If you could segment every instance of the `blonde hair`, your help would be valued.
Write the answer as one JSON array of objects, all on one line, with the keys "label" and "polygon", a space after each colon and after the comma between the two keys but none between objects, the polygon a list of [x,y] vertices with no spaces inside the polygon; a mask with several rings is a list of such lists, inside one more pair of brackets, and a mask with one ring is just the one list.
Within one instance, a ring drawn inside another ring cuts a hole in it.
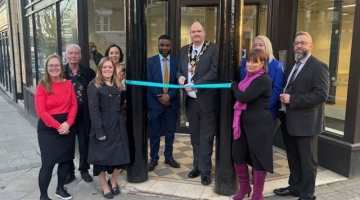
[{"label": "blonde hair", "polygon": [[44,71],[45,71],[44,76],[39,82],[40,85],[44,86],[45,90],[49,93],[53,93],[51,86],[52,82],[50,76],[48,72],[48,64],[50,60],[54,58],[58,59],[59,62],[61,67],[60,66],[61,70],[60,77],[61,80],[64,79],[64,75],[63,66],[61,62],[61,58],[57,55],[55,54],[51,54],[53,55],[48,56],[45,62]]},{"label": "blonde hair", "polygon": [[114,69],[113,73],[111,77],[111,83],[116,87],[118,91],[122,91],[122,87],[123,87],[117,74],[115,64],[111,61],[109,57],[104,57],[100,60],[98,68],[94,82],[94,84],[97,88],[101,88],[101,85],[104,84],[104,78],[101,70],[105,62],[109,61],[111,62]]},{"label": "blonde hair", "polygon": [[269,59],[269,63],[271,63],[273,59],[275,59],[274,55],[273,54],[273,50],[271,42],[268,37],[267,37],[263,35],[258,35],[258,36],[254,38],[254,42],[257,39],[261,40],[264,43],[266,51],[267,57]]}]

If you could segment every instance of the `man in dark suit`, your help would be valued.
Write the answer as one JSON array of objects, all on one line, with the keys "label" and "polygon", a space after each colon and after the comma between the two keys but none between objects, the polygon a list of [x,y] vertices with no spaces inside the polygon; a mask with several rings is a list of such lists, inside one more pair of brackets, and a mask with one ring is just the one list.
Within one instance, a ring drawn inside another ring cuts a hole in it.
[{"label": "man in dark suit", "polygon": [[309,33],[301,31],[295,34],[294,49],[296,63],[285,70],[285,81],[286,85],[284,90],[284,94],[280,94],[280,99],[285,106],[283,116],[281,116],[281,128],[288,159],[289,169],[290,169],[289,186],[285,188],[275,189],[274,193],[281,196],[291,195],[299,197],[299,200],[312,199],[317,199],[314,195],[315,189],[315,182],[318,164],[318,154],[317,149],[318,137],[324,130],[324,112],[325,102],[328,96],[329,86],[329,74],[327,65],[310,55],[313,48],[312,39]]},{"label": "man in dark suit", "polygon": [[[149,121],[150,125],[150,155],[151,159],[148,165],[148,170],[153,171],[158,163],[159,157],[158,155],[161,135],[163,124],[165,127],[165,152],[164,150],[165,163],[174,168],[180,168],[180,165],[173,159],[173,151],[174,133],[176,128],[176,124],[178,116],[179,100],[179,89],[172,88],[148,87],[148,112],[150,119]],[[179,62],[176,58],[170,55],[171,49],[171,38],[167,35],[161,35],[158,40],[158,46],[159,54],[147,59],[147,80],[151,82],[170,84],[178,84],[176,77],[177,66]]]},{"label": "man in dark suit", "polygon": [[213,148],[213,143],[216,125],[216,112],[218,97],[217,89],[201,89],[191,88],[191,85],[211,83],[216,83],[218,79],[217,75],[218,65],[219,50],[217,45],[208,41],[205,41],[205,30],[201,23],[196,21],[191,25],[190,32],[190,36],[193,43],[182,47],[180,53],[180,62],[177,73],[177,77],[180,84],[185,86],[184,97],[187,117],[189,121],[189,130],[191,139],[191,143],[193,147],[193,164],[194,168],[188,175],[189,178],[195,178],[201,174],[201,183],[206,186],[212,182],[210,177],[212,166],[211,159]]}]

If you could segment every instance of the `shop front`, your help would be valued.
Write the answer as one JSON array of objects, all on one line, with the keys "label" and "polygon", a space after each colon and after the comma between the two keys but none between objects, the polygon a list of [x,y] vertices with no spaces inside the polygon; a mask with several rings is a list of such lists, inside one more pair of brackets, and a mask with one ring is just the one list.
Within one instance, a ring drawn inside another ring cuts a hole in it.
[{"label": "shop front", "polygon": [[[359,45],[355,45],[356,35],[360,34],[360,7],[360,0],[343,0],[321,1],[295,0],[168,0],[149,0],[136,4],[132,1],[118,0],[45,0],[37,1],[23,0],[21,5],[24,35],[20,35],[24,42],[24,78],[22,82],[25,109],[32,115],[36,116],[34,105],[34,93],[37,82],[44,76],[44,61],[49,54],[58,53],[66,64],[64,56],[65,48],[69,43],[78,43],[82,48],[82,65],[97,69],[92,57],[95,49],[103,55],[110,44],[118,44],[125,54],[124,63],[127,67],[127,73],[130,78],[144,79],[145,59],[158,53],[157,47],[158,37],[163,34],[171,35],[173,43],[172,54],[178,57],[182,46],[191,42],[189,35],[189,25],[196,20],[202,22],[206,30],[206,39],[219,45],[221,49],[219,77],[219,82],[228,82],[239,78],[238,70],[242,56],[251,49],[253,38],[259,35],[266,35],[271,39],[275,57],[284,62],[285,66],[293,61],[292,43],[296,30],[308,31],[313,37],[314,48],[313,55],[329,65],[331,83],[330,94],[326,106],[326,132],[319,138],[319,165],[348,177],[360,176],[359,159],[356,155],[360,152],[360,127],[356,123],[359,119],[359,88],[360,70],[358,66],[360,57],[354,52],[360,52]],[[231,91],[221,90],[219,113],[219,126],[217,137],[216,164],[232,170],[230,157],[232,106],[234,102]],[[146,109],[146,102],[137,102],[129,111],[129,115],[138,115],[146,125],[146,112],[138,114]],[[180,109],[177,132],[186,133],[189,125],[184,111]],[[0,62],[0,84],[2,88],[12,86],[7,82],[4,64]],[[136,98],[136,93],[144,93],[143,89],[130,89],[129,98]],[[282,147],[281,134],[279,130],[273,142],[277,146]],[[146,145],[143,133],[133,134],[143,142],[139,146]],[[140,156],[133,159],[147,159],[147,151]],[[4,50],[6,37],[1,36],[1,46]],[[146,166],[137,169],[144,173]],[[148,161],[141,160],[141,167]],[[140,128],[139,132],[146,131]]]},{"label": "shop front", "polygon": [[6,92],[6,94],[12,98],[13,98],[13,92],[14,94],[13,87],[14,87],[11,76],[12,77],[14,72],[12,66],[11,46],[9,37],[10,33],[9,29],[10,27],[8,17],[8,10],[7,3],[5,0],[1,0],[0,3],[0,86],[2,90]]}]

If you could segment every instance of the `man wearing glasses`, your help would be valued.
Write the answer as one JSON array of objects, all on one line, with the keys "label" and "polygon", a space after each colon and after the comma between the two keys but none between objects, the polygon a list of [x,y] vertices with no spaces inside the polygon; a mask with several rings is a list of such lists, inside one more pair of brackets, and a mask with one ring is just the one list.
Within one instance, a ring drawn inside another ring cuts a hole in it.
[{"label": "man wearing glasses", "polygon": [[[71,81],[74,87],[77,99],[78,106],[78,110],[77,115],[75,119],[74,126],[78,137],[80,158],[79,163],[79,170],[81,174],[82,179],[86,182],[90,182],[93,180],[87,171],[90,169],[90,165],[87,163],[88,151],[89,140],[90,124],[90,119],[88,106],[87,91],[87,87],[90,81],[95,78],[95,72],[91,68],[87,67],[87,68],[80,65],[81,55],[81,49],[79,45],[74,44],[70,44],[66,47],[66,51],[65,55],[68,62],[64,67],[64,74],[66,78]],[[73,162],[72,166],[66,179],[65,184],[69,183],[75,179],[75,167]]]},{"label": "man wearing glasses", "polygon": [[317,149],[318,135],[324,131],[324,109],[329,90],[329,75],[328,66],[310,54],[313,48],[312,39],[309,33],[301,31],[295,34],[294,49],[296,63],[285,70],[285,85],[284,94],[280,94],[280,99],[285,106],[284,112],[280,118],[281,122],[281,128],[289,165],[290,175],[288,182],[289,186],[285,188],[275,189],[274,193],[281,196],[290,195],[300,197],[299,200],[312,199],[317,199],[314,195],[315,191],[315,182],[318,164],[318,154]]}]

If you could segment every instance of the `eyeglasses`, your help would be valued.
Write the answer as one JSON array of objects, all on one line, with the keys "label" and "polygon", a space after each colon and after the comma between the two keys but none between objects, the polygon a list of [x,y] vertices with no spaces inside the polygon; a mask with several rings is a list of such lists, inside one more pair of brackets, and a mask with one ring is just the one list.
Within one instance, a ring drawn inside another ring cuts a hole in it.
[{"label": "eyeglasses", "polygon": [[59,64],[52,64],[48,65],[48,68],[59,68],[62,66]]},{"label": "eyeglasses", "polygon": [[293,46],[299,46],[297,45],[304,46],[305,46],[309,43],[305,41],[301,41],[299,42],[295,42],[294,41]]}]

